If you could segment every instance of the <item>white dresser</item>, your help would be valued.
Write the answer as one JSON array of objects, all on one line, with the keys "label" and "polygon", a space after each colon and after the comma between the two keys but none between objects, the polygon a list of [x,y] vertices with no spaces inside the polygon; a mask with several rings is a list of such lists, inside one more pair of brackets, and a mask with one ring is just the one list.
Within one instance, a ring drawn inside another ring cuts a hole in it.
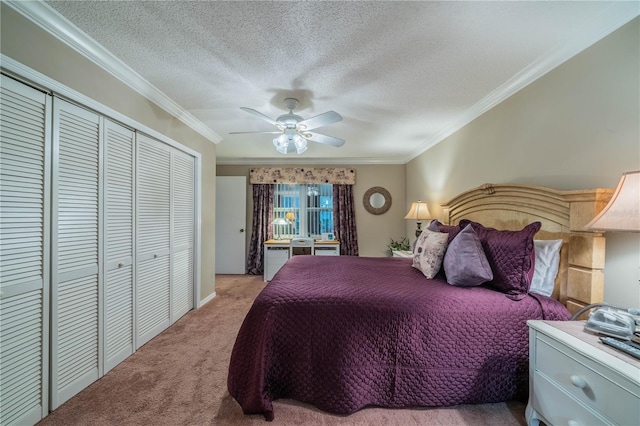
[{"label": "white dresser", "polygon": [[584,331],[584,321],[548,321],[532,320],[527,322],[530,332],[529,400],[526,410],[526,418],[529,425],[538,425],[541,420],[547,425],[567,425],[571,426],[588,425],[640,425],[640,360],[601,343],[598,336]]},{"label": "white dresser", "polygon": [[292,255],[303,254],[322,256],[340,256],[340,245],[338,241],[334,240],[330,241],[316,240],[308,245],[296,245],[289,239],[278,240],[272,239],[264,242],[264,282],[270,281],[273,277]]}]

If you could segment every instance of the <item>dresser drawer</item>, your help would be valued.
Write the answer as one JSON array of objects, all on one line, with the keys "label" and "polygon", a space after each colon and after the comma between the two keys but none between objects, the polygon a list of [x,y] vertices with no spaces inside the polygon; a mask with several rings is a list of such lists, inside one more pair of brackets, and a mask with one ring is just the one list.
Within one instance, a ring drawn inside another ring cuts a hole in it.
[{"label": "dresser drawer", "polygon": [[607,421],[588,408],[584,406],[572,397],[564,392],[544,376],[537,372],[534,377],[536,385],[534,391],[533,399],[535,402],[534,407],[539,413],[544,413],[545,419],[551,425],[567,425],[571,424],[595,426],[598,425],[611,425]]},{"label": "dresser drawer", "polygon": [[[624,425],[640,425],[640,407],[637,387],[617,375],[603,364],[596,364],[580,354],[554,340],[541,336],[536,345],[535,380],[539,380],[541,376],[545,376],[557,387],[585,405],[591,407],[599,413],[617,424]],[[550,398],[542,391],[538,391],[538,382],[536,381],[536,397]],[[551,422],[556,425],[561,423]]]},{"label": "dresser drawer", "polygon": [[285,261],[288,260],[289,256],[289,248],[275,247],[277,248],[267,248],[265,251],[265,256],[269,258],[270,259],[276,260],[280,260],[284,259]]}]

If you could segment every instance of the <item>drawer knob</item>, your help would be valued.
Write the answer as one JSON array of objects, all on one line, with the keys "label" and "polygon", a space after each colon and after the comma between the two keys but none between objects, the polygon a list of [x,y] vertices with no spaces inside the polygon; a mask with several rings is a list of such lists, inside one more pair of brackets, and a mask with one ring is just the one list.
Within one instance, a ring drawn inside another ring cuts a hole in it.
[{"label": "drawer knob", "polygon": [[570,378],[571,383],[575,386],[581,389],[586,388],[587,384],[586,380],[582,377],[577,375],[571,375]]}]

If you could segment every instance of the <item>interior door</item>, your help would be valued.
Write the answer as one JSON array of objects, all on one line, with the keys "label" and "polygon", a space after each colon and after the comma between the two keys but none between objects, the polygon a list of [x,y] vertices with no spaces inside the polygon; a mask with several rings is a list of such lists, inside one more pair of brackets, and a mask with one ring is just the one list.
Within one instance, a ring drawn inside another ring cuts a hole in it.
[{"label": "interior door", "polygon": [[49,224],[50,194],[50,141],[51,97],[4,76],[0,76],[0,188],[0,334],[0,424],[35,424],[48,413],[49,291],[50,284],[49,251],[50,228]]},{"label": "interior door", "polygon": [[101,257],[100,236],[101,221],[99,168],[100,164],[100,147],[101,119],[97,114],[56,98],[54,102],[53,118],[52,211],[51,342],[51,406],[53,410],[100,377],[101,356],[100,333],[100,297],[101,277],[99,273]]},{"label": "interior door", "polygon": [[216,176],[216,183],[216,270],[216,274],[246,274],[246,240],[247,236],[246,223],[246,176]]},{"label": "interior door", "polygon": [[134,248],[133,234],[134,214],[134,131],[105,119],[104,145],[105,151],[105,229],[104,296],[104,352],[104,373],[108,371],[132,354],[134,350],[133,316],[134,290],[133,286],[134,266],[133,258]]}]

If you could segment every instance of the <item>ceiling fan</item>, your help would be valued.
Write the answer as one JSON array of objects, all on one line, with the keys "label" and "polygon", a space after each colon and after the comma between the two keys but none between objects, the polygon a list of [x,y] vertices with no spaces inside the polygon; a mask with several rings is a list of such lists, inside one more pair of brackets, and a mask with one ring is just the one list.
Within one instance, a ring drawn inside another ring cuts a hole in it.
[{"label": "ceiling fan", "polygon": [[342,116],[334,111],[329,111],[307,119],[293,113],[293,110],[298,106],[299,102],[296,98],[285,98],[284,103],[289,112],[278,117],[275,120],[254,109],[245,107],[241,107],[241,109],[258,117],[277,127],[280,131],[232,132],[229,134],[281,134],[272,141],[278,152],[285,154],[291,152],[295,149],[299,155],[307,150],[307,141],[311,141],[338,147],[342,146],[345,142],[345,140],[310,131],[319,127],[338,122],[342,120]]}]

